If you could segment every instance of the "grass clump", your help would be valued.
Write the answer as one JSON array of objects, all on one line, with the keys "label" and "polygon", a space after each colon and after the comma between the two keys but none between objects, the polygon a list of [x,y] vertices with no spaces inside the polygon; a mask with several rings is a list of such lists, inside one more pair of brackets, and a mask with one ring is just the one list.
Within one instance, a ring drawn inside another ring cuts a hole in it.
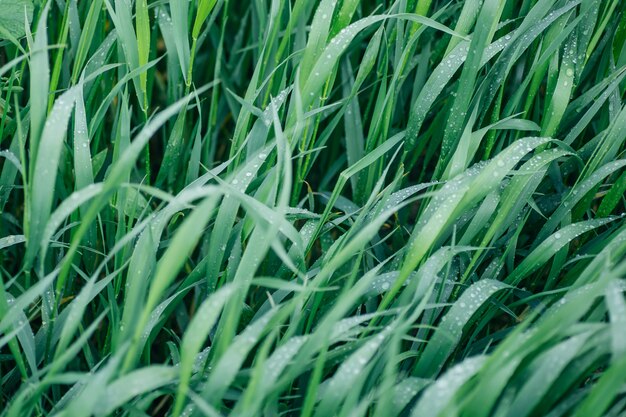
[{"label": "grass clump", "polygon": [[245,3],[222,0],[63,0],[0,0],[0,367],[2,416],[50,415],[61,416],[414,416],[623,416],[626,412],[626,291],[625,149],[626,3],[616,0],[378,0],[255,0]]}]

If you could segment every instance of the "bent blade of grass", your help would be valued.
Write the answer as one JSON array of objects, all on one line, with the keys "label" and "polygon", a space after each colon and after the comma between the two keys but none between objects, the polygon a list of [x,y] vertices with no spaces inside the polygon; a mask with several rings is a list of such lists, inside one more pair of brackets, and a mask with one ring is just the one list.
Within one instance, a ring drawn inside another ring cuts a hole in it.
[{"label": "bent blade of grass", "polygon": [[393,297],[409,274],[418,266],[428,252],[435,241],[455,216],[470,207],[483,198],[498,185],[507,174],[524,156],[535,148],[549,141],[547,138],[532,137],[518,140],[485,165],[476,165],[448,182],[438,191],[437,195],[428,206],[424,214],[414,229],[408,249],[397,284],[391,292],[387,294],[388,301]]},{"label": "bent blade of grass", "polygon": [[337,407],[338,405],[349,393],[356,381],[366,369],[368,364],[372,359],[382,344],[392,331],[392,327],[389,327],[372,337],[355,352],[352,354],[343,362],[329,381],[326,387],[321,401],[316,412],[316,416],[324,416]]},{"label": "bent blade of grass", "polygon": [[63,94],[56,100],[44,127],[41,137],[33,172],[30,211],[29,231],[27,243],[27,252],[24,259],[24,264],[27,269],[31,266],[38,251],[40,241],[49,218],[55,196],[55,185],[63,143],[67,133],[69,120],[76,98],[76,89],[73,88]]},{"label": "bent blade of grass", "polygon": [[[114,377],[121,360],[121,355],[118,354],[111,357],[109,361],[103,367],[93,374],[92,378],[85,381],[84,386],[77,385],[68,392],[73,398],[66,399],[67,403],[56,415],[58,417],[67,417],[75,415],[78,413],[87,413],[91,414],[97,411],[99,400],[105,398],[106,390],[109,381]],[[78,390],[74,389],[78,386]]]},{"label": "bent blade of grass", "polygon": [[137,349],[140,337],[149,319],[150,315],[164,292],[182,268],[187,258],[198,242],[203,232],[204,228],[211,218],[213,209],[216,205],[218,196],[212,195],[205,198],[179,228],[173,239],[171,244],[157,264],[154,277],[150,285],[146,303],[141,312],[126,359],[124,367],[128,369],[136,360]]},{"label": "bent blade of grass", "polygon": [[109,197],[116,192],[118,186],[128,175],[135,163],[141,151],[159,128],[164,124],[175,114],[188,103],[195,94],[200,94],[208,89],[210,86],[205,86],[192,95],[186,97],[173,104],[154,117],[154,119],[147,123],[134,140],[119,157],[115,164],[112,166],[106,179],[103,185],[103,190],[91,204],[89,208],[83,217],[80,228],[77,231],[73,238],[66,254],[62,262],[56,289],[57,293],[60,294],[64,286],[74,257],[83,238],[89,229],[91,222],[93,222]]},{"label": "bent blade of grass", "polygon": [[51,364],[46,375],[46,378],[50,378],[55,375],[67,366],[67,365],[83,348],[91,336],[97,329],[101,322],[107,314],[107,309],[94,318],[92,322],[68,348],[59,354]]},{"label": "bent blade of grass", "polygon": [[446,407],[457,392],[464,384],[478,372],[486,360],[486,356],[476,356],[467,359],[449,369],[430,386],[424,392],[417,403],[413,408],[411,413],[411,417],[439,416]]},{"label": "bent blade of grass", "polygon": [[[307,42],[301,61],[301,68],[300,79],[302,83],[306,82],[310,73],[313,73],[313,66],[322,53],[326,45],[331,25],[331,21],[336,7],[336,1],[330,0],[322,0],[317,8],[316,8]],[[304,87],[303,83],[300,87]]]},{"label": "bent blade of grass", "polygon": [[87,282],[76,297],[67,308],[70,309],[61,331],[60,337],[55,349],[54,358],[58,358],[65,350],[69,345],[71,339],[80,325],[89,301],[91,297],[91,293],[94,287],[96,277],[91,277]]},{"label": "bent blade of grass", "polygon": [[431,19],[421,16],[406,14],[396,14],[398,15],[378,16],[371,16],[360,20],[350,25],[344,29],[327,44],[322,51],[316,55],[315,63],[311,65],[310,76],[301,75],[303,85],[301,86],[302,107],[306,109],[320,92],[327,79],[329,78],[336,64],[354,38],[361,32],[370,26],[379,22],[392,18],[404,19],[415,21],[454,36],[460,36],[445,26]]},{"label": "bent blade of grass", "polygon": [[67,218],[75,211],[84,204],[96,197],[102,192],[103,188],[102,184],[93,184],[71,194],[69,198],[63,201],[50,216],[39,243],[39,252],[41,257],[45,257],[54,234]]},{"label": "bent blade of grass", "polygon": [[618,170],[626,166],[626,158],[609,163],[599,168],[585,179],[574,186],[565,198],[562,205],[558,207],[545,223],[537,235],[536,242],[538,243],[546,239],[549,234],[554,231],[558,224],[564,221],[565,216],[570,212],[571,208],[579,202],[605,178]]},{"label": "bent blade of grass", "polygon": [[593,155],[587,164],[583,174],[585,178],[594,174],[598,167],[607,165],[619,158],[619,150],[626,139],[626,104],[611,121],[611,123],[605,134],[603,134],[600,142],[594,150]]},{"label": "bent blade of grass", "polygon": [[272,390],[274,386],[274,384],[287,366],[291,363],[293,358],[298,352],[302,346],[310,336],[296,336],[291,338],[274,350],[274,351],[267,360],[264,366],[264,375],[263,380],[265,381],[264,388],[265,392]]},{"label": "bent blade of grass", "polygon": [[548,392],[559,376],[571,363],[580,352],[587,340],[592,335],[589,333],[584,333],[575,336],[567,340],[556,345],[538,357],[530,367],[533,372],[531,377],[526,381],[513,401],[508,408],[508,415],[512,417],[514,416],[525,417],[531,414],[542,398]]},{"label": "bent blade of grass", "polygon": [[227,285],[222,287],[203,302],[195,314],[186,331],[181,344],[181,361],[179,366],[180,374],[173,413],[174,416],[178,416],[182,410],[187,393],[193,365],[204,341],[214,325],[223,307],[234,292],[235,288],[233,285]]},{"label": "bent blade of grass", "polygon": [[428,386],[428,380],[413,377],[409,377],[402,380],[393,387],[393,393],[392,406],[393,404],[395,414],[400,414],[411,401],[422,391]]},{"label": "bent blade of grass", "polygon": [[0,249],[2,249],[10,247],[14,245],[26,242],[26,239],[24,235],[8,235],[10,236],[5,236],[1,238],[0,239]]},{"label": "bent blade of grass", "polygon": [[491,280],[482,280],[471,285],[452,306],[442,319],[441,323],[429,341],[413,372],[418,376],[431,377],[436,375],[440,372],[449,356],[460,341],[463,333],[463,329],[471,320],[473,315],[495,294],[510,287],[502,282]]},{"label": "bent blade of grass", "polygon": [[13,296],[6,292],[3,283],[0,287],[0,310],[2,313],[2,318],[0,322],[0,332],[5,335],[14,334],[17,338],[19,345],[12,339],[6,340],[17,364],[22,377],[27,378],[27,372],[24,363],[24,359],[18,348],[21,347],[32,376],[35,381],[39,379],[37,363],[36,344],[32,328],[24,310],[27,306],[26,302],[31,298],[35,298],[45,291],[44,286],[38,286],[36,292],[30,289],[16,300]]},{"label": "bent blade of grass", "polygon": [[[226,391],[239,371],[246,357],[262,336],[271,320],[278,312],[279,308],[274,308],[255,321],[249,324],[232,342],[229,348],[219,359],[214,365],[211,373],[202,390],[202,395],[210,404],[214,404],[223,398]],[[227,315],[223,320],[229,318]]]},{"label": "bent blade of grass", "polygon": [[521,280],[541,267],[553,256],[561,249],[567,245],[578,236],[619,219],[619,217],[610,217],[603,219],[596,219],[584,221],[567,225],[544,240],[508,275],[507,282],[512,285],[517,285]]},{"label": "bent blade of grass", "polygon": [[98,416],[103,416],[110,415],[117,408],[123,405],[133,398],[145,393],[154,391],[164,386],[175,382],[177,374],[177,369],[171,366],[159,365],[148,366],[132,372],[119,378],[107,386],[105,397],[100,399],[100,405],[95,414]]},{"label": "bent blade of grass", "polygon": [[[217,215],[210,240],[209,249],[209,263],[207,271],[207,277],[210,287],[213,287],[217,281],[217,277],[225,252],[227,243],[236,219],[237,212],[240,206],[240,201],[234,197],[224,196]],[[275,146],[274,141],[254,155],[248,162],[232,175],[232,179],[230,179],[230,184],[238,189],[241,193],[245,193],[252,180],[257,176],[261,166]]]},{"label": "bent blade of grass", "polygon": [[515,116],[510,116],[490,125],[476,131],[464,133],[461,137],[460,142],[442,178],[444,180],[452,177],[458,174],[467,168],[469,163],[473,160],[484,137],[490,130],[501,130],[508,129],[522,131],[540,131],[541,129],[537,124],[529,120],[513,118]]}]

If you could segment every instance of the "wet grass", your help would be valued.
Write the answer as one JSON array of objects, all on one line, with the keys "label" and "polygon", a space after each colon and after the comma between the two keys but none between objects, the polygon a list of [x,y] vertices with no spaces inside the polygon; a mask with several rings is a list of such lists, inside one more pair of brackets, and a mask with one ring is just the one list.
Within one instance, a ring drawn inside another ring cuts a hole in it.
[{"label": "wet grass", "polygon": [[623,416],[626,412],[626,291],[625,149],[626,3],[616,0],[379,0],[252,0],[248,3],[225,0],[64,0],[0,0],[0,367],[2,415],[108,416],[426,416]]}]

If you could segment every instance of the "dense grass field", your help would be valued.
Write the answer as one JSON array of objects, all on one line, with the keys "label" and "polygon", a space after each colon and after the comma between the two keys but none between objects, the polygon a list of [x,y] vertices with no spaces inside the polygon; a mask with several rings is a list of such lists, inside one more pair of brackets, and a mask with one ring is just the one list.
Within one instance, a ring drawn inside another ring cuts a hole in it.
[{"label": "dense grass field", "polygon": [[435,417],[626,416],[626,105],[626,1],[615,0],[0,0],[0,416],[173,416]]}]

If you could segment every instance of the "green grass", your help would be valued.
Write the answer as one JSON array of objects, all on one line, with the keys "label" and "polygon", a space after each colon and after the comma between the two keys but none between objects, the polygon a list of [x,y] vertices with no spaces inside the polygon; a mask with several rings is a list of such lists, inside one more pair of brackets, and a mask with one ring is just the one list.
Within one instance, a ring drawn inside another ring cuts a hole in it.
[{"label": "green grass", "polygon": [[134,0],[0,0],[0,416],[178,416],[433,417],[626,416],[626,105],[626,2],[615,0]]}]

